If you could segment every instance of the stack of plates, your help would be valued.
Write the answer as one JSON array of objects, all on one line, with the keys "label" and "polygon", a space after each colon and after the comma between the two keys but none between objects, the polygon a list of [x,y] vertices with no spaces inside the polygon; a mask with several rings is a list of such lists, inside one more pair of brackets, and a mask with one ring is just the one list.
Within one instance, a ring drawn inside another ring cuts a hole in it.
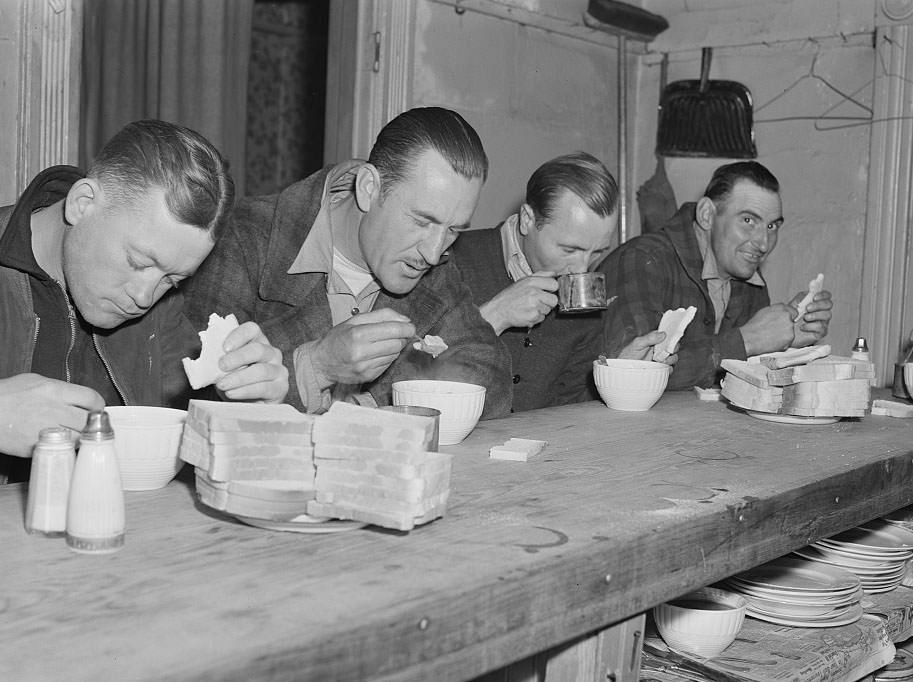
[{"label": "stack of plates", "polygon": [[810,561],[794,556],[785,556],[734,576],[724,582],[726,588],[742,595],[748,602],[747,615],[778,624],[799,627],[834,627],[853,623],[862,616],[860,579],[852,573],[836,567]]},{"label": "stack of plates", "polygon": [[881,518],[885,521],[891,524],[913,531],[913,506],[908,506],[885,515]]},{"label": "stack of plates", "polygon": [[827,539],[823,539],[795,552],[798,556],[823,564],[844,569],[857,575],[864,590],[870,593],[886,592],[897,587],[903,579],[907,564],[913,555],[913,532],[882,519],[877,519],[873,521]]}]

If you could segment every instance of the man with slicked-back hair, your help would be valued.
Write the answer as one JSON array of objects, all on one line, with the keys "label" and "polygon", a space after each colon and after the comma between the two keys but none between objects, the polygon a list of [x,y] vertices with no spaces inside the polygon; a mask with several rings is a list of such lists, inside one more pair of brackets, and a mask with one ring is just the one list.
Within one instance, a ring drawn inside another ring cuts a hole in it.
[{"label": "man with slicked-back hair", "polygon": [[[483,418],[505,415],[510,408],[509,356],[471,301],[470,293],[444,255],[460,233],[468,229],[488,172],[488,160],[476,131],[456,112],[436,107],[414,108],[392,119],[380,132],[367,160],[350,160],[321,170],[275,195],[241,200],[224,239],[190,285],[190,314],[199,324],[211,313],[231,312],[259,323],[281,350],[292,378],[287,402],[312,413],[324,412],[335,399],[382,406],[391,403],[392,383],[400,379],[433,378],[474,383],[487,387]],[[430,335],[440,336],[449,348],[435,359],[414,348],[415,339]]]}]

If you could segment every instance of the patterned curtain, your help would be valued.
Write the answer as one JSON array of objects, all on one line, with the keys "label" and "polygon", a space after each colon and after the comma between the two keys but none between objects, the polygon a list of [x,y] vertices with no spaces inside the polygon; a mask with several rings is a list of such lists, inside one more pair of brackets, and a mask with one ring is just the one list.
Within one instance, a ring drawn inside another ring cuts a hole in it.
[{"label": "patterned curtain", "polygon": [[253,0],[85,0],[85,22],[83,46],[83,76],[80,127],[80,163],[84,168],[105,142],[127,122],[145,118],[157,118],[182,124],[201,133],[217,146],[230,162],[238,196],[244,195],[244,186],[247,84],[250,53]]}]

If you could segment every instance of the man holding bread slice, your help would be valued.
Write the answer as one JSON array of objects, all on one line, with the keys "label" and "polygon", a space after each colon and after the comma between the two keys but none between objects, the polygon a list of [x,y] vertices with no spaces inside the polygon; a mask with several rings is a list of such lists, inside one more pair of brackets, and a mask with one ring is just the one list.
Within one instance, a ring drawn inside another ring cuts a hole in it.
[{"label": "man holding bread slice", "polygon": [[778,181],[768,169],[754,161],[727,164],[716,169],[702,197],[695,203],[685,203],[660,231],[632,238],[609,255],[599,269],[606,274],[607,295],[618,297],[605,316],[605,330],[608,354],[623,347],[635,337],[655,328],[665,310],[694,306],[697,312],[685,331],[678,350],[678,359],[668,383],[668,389],[708,388],[719,379],[722,359],[734,359],[814,344],[826,335],[832,308],[831,292],[821,289],[805,300],[805,291],[796,294],[788,303],[771,304],[767,288],[759,269],[776,246],[783,217]]},{"label": "man holding bread slice", "polygon": [[[16,467],[20,479],[28,464],[15,458],[28,458],[42,428],[62,425],[77,430],[84,426],[87,412],[115,404],[186,407],[190,389],[180,358],[196,351],[200,341],[182,312],[181,299],[174,291],[180,282],[191,276],[212,248],[232,207],[234,187],[226,162],[209,142],[190,129],[153,119],[128,124],[105,145],[87,173],[70,166],[54,166],[37,175],[15,205],[0,209],[0,343],[0,482]],[[237,330],[225,341],[230,350],[220,361],[226,374],[217,385],[227,399],[283,401],[289,382],[279,354],[255,324]]]},{"label": "man holding bread slice", "polygon": [[[431,378],[469,382],[487,387],[483,418],[505,415],[510,409],[509,355],[472,303],[471,295],[445,254],[461,232],[469,228],[488,169],[488,160],[476,131],[457,113],[438,107],[410,109],[394,118],[380,132],[367,161],[353,160],[324,168],[275,195],[241,200],[229,224],[226,236],[190,283],[188,312],[197,326],[203,326],[210,314],[236,313],[239,320],[255,320],[281,350],[292,378],[287,402],[308,412],[321,413],[337,400],[383,405],[390,404],[393,380]],[[436,359],[412,346],[427,335],[439,336],[447,348]]]}]

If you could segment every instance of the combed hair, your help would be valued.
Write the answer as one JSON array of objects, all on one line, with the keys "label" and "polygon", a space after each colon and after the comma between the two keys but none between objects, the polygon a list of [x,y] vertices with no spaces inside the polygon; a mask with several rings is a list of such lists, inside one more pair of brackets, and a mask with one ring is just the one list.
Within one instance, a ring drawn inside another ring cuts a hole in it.
[{"label": "combed hair", "polygon": [[234,197],[234,185],[227,162],[213,145],[199,133],[179,125],[159,120],[143,120],[129,123],[110,139],[95,158],[87,175],[98,180],[115,201],[133,204],[152,188],[162,188],[169,211],[177,221],[206,230],[214,241],[218,238],[232,208]]},{"label": "combed hair", "polygon": [[417,158],[428,149],[436,150],[449,164],[458,175],[466,179],[482,178],[483,184],[487,178],[489,162],[478,134],[463,117],[454,111],[437,107],[412,108],[399,115],[386,124],[379,134],[371,151],[368,161],[377,168],[380,175],[382,196],[386,195],[392,186],[404,180],[409,174]]},{"label": "combed hair", "polygon": [[730,196],[735,185],[742,180],[748,181],[770,192],[779,193],[780,187],[777,178],[763,165],[755,161],[741,161],[718,167],[714,172],[708,185],[704,192],[704,196],[708,197],[717,204],[725,202]]},{"label": "combed hair", "polygon": [[589,153],[580,151],[552,158],[537,168],[528,180],[525,201],[533,210],[538,228],[551,220],[556,205],[563,192],[570,191],[576,195],[595,213],[601,217],[608,217],[617,210],[619,198],[619,190],[615,179],[603,163]]}]

